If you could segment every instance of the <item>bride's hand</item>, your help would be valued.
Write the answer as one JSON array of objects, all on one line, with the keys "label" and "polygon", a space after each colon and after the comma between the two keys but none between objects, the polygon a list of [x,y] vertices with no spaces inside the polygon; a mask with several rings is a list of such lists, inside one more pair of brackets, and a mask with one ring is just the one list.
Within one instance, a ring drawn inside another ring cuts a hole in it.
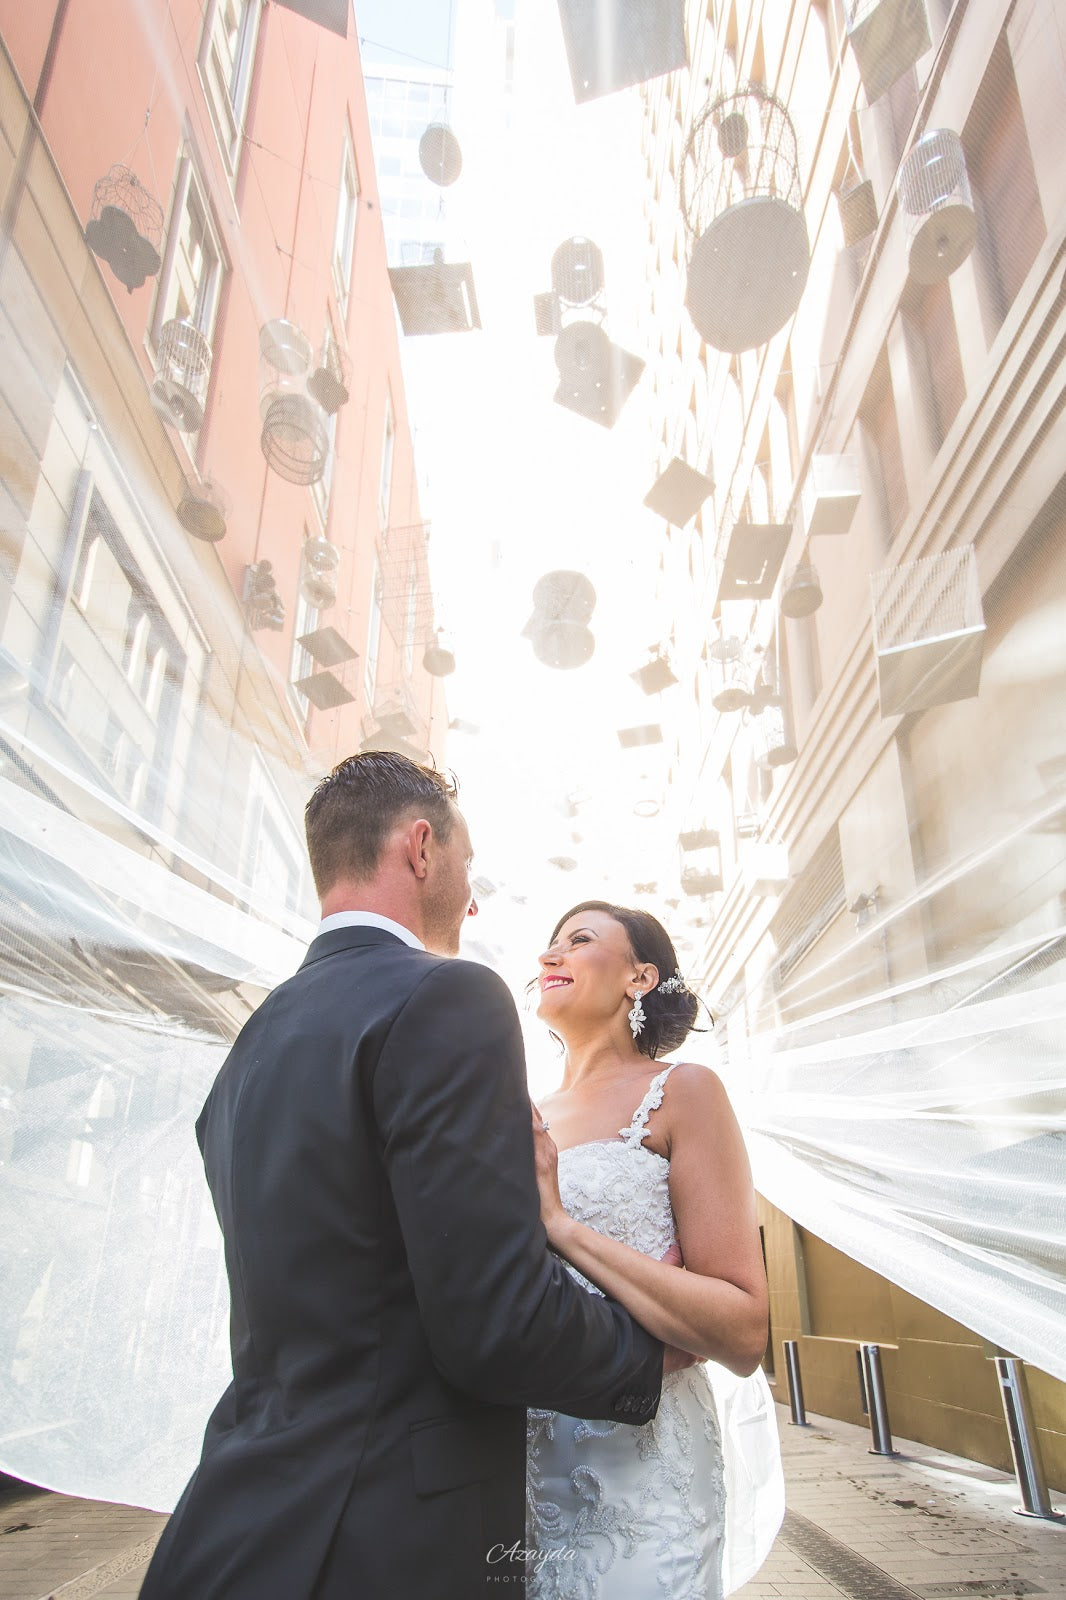
[{"label": "bride's hand", "polygon": [[555,1243],[555,1230],[560,1222],[565,1220],[567,1215],[562,1204],[558,1183],[558,1152],[553,1139],[544,1126],[544,1118],[536,1105],[531,1100],[536,1175],[541,1205],[541,1220],[546,1230],[550,1245]]}]

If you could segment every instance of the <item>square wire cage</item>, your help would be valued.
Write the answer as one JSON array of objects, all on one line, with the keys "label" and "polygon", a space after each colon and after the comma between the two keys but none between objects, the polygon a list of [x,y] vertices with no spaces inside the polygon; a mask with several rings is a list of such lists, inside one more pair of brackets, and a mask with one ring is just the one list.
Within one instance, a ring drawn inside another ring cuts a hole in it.
[{"label": "square wire cage", "polygon": [[882,716],[925,709],[978,694],[985,628],[974,548],[969,545],[871,574],[874,638]]}]

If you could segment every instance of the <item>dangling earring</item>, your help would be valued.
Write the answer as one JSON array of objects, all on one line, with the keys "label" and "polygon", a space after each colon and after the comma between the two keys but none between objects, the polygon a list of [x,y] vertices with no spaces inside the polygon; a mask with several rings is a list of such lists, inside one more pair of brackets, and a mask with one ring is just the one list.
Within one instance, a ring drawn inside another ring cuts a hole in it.
[{"label": "dangling earring", "polygon": [[633,1005],[628,1014],[629,1026],[634,1039],[643,1031],[646,1018],[642,1003],[642,997],[640,991],[635,996]]}]

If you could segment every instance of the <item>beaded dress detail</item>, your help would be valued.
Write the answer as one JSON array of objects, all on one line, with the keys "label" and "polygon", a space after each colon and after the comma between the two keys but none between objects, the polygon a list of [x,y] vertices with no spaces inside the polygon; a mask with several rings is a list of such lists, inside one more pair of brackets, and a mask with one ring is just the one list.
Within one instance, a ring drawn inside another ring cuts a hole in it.
[{"label": "beaded dress detail", "polygon": [[[656,1417],[644,1425],[577,1419],[547,1409],[527,1411],[527,1600],[722,1600],[722,1554],[725,1516],[725,1484],[722,1445],[715,1399],[705,1364],[666,1376]],[[564,1208],[573,1218],[656,1259],[678,1238],[668,1188],[669,1160],[643,1145],[649,1114],[661,1104],[672,1064],[656,1075],[628,1127],[619,1130],[619,1138],[580,1144],[559,1153],[559,1188]],[[592,1293],[602,1293],[570,1265],[571,1275]]]}]

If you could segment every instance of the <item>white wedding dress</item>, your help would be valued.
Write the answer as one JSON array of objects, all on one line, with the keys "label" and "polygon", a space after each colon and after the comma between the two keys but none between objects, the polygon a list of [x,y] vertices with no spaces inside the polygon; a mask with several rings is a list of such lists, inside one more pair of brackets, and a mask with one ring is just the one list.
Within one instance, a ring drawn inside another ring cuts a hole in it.
[{"label": "white wedding dress", "polygon": [[[738,1379],[709,1361],[665,1377],[657,1415],[645,1425],[580,1420],[547,1409],[527,1411],[526,1600],[720,1600],[747,1580],[763,1562],[782,1519],[784,1499],[776,1421],[765,1377]],[[657,1259],[677,1240],[668,1187],[669,1160],[643,1145],[649,1113],[660,1105],[672,1064],[655,1076],[630,1125],[615,1139],[589,1142],[559,1152],[559,1188],[564,1207],[572,1217]],[[567,1270],[590,1292],[602,1293],[570,1265]]]}]

